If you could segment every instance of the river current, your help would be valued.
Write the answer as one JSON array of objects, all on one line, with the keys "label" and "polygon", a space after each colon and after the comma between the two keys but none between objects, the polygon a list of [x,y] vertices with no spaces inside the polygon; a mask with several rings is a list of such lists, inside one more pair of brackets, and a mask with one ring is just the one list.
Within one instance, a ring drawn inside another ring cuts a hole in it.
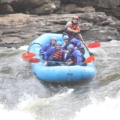
[{"label": "river current", "polygon": [[27,46],[22,46],[18,49],[12,48],[0,48],[0,120],[90,120],[88,119],[95,120],[120,120],[119,112],[120,110],[120,41],[114,40],[108,42],[101,42],[101,47],[99,48],[90,49],[90,51],[94,53],[96,59],[94,63],[97,70],[97,74],[95,78],[86,82],[75,83],[61,84],[57,84],[45,83],[38,80],[31,70],[28,62],[22,60],[21,56],[27,48]]}]

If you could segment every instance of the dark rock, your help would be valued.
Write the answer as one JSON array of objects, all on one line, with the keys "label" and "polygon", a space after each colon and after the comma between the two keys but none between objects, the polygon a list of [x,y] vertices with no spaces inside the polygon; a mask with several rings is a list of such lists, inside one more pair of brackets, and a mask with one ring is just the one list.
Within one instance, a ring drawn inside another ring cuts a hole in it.
[{"label": "dark rock", "polygon": [[109,15],[112,15],[120,19],[120,0],[68,0],[70,1],[66,0],[65,2],[62,0],[61,1],[63,2],[61,3],[71,4],[75,4],[80,7],[92,6],[98,11],[102,12],[106,12],[108,16]]},{"label": "dark rock", "polygon": [[82,31],[85,31],[91,29],[93,25],[92,23],[82,23],[84,24],[79,24],[80,27]]},{"label": "dark rock", "polygon": [[18,1],[12,0],[1,0],[0,3],[1,4],[6,4],[4,3],[8,4],[6,3],[11,4],[15,3],[16,5],[20,3],[22,3],[23,6],[27,4],[35,6],[42,5],[46,3],[48,3],[52,1],[50,0],[16,0]]},{"label": "dark rock", "polygon": [[70,0],[61,0],[62,4],[68,4],[69,3],[70,5]]},{"label": "dark rock", "polygon": [[80,6],[94,6],[104,8],[114,8],[120,5],[120,1],[118,0],[70,0],[70,2],[76,4]]},{"label": "dark rock", "polygon": [[19,12],[23,12],[31,10],[31,8],[41,6],[47,3],[50,3],[52,1],[50,0],[16,0],[18,1],[14,0],[4,0],[0,1],[0,6],[5,5],[3,4],[7,4],[11,5],[14,10],[14,11],[18,13]]},{"label": "dark rock", "polygon": [[[61,10],[57,13],[84,13],[95,12],[95,9],[91,6],[81,8],[79,7],[75,4],[69,4],[63,7],[61,7]],[[72,9],[71,10],[71,8],[72,8]]]},{"label": "dark rock", "polygon": [[2,47],[6,47],[10,48],[13,47],[17,48],[22,45],[22,42],[25,42],[23,40],[16,37],[2,37],[0,40],[0,46]]},{"label": "dark rock", "polygon": [[14,43],[19,43],[23,42],[23,40],[17,37],[3,37],[1,39],[3,44],[4,43],[9,44]]},{"label": "dark rock", "polygon": [[21,32],[21,30],[19,29],[5,29],[7,30],[3,30],[2,32],[3,36],[5,34],[11,34]]},{"label": "dark rock", "polygon": [[86,6],[97,6],[98,5],[100,0],[70,0],[70,2],[78,5],[81,6],[85,7]]},{"label": "dark rock", "polygon": [[96,24],[96,23],[101,22],[106,20],[107,18],[106,14],[103,12],[95,12],[93,13],[87,13],[79,15],[80,18],[89,22],[92,22]]},{"label": "dark rock", "polygon": [[76,6],[76,4],[70,4],[66,5],[64,8],[63,6],[62,12],[65,13],[63,12],[67,13],[65,12],[69,13],[72,13],[76,11],[77,4]]},{"label": "dark rock", "polygon": [[114,8],[120,5],[120,1],[118,0],[99,0],[99,1],[98,7],[107,8]]},{"label": "dark rock", "polygon": [[55,4],[53,3],[48,3],[46,4],[45,4],[42,6],[35,8],[30,11],[31,14],[38,14],[41,15],[39,14],[44,15],[44,14],[47,15],[54,13],[53,12],[56,8]]},{"label": "dark rock", "polygon": [[114,28],[117,29],[120,33],[120,21],[115,18],[111,16],[109,16],[107,20],[110,22],[109,26]]},{"label": "dark rock", "polygon": [[1,7],[0,8],[0,14],[7,14],[14,13],[14,12],[13,8],[9,5],[8,4]]},{"label": "dark rock", "polygon": [[61,4],[61,1],[59,0],[53,0],[53,2],[56,7],[56,9],[59,9]]},{"label": "dark rock", "polygon": [[118,30],[113,28],[107,27],[100,27],[96,26],[96,27],[84,32],[83,34],[82,34],[84,39],[86,40],[90,40],[105,41],[109,41],[114,39],[118,39],[116,40],[120,39],[120,35],[118,31],[116,31]]},{"label": "dark rock", "polygon": [[90,6],[82,8],[78,7],[76,8],[76,12],[88,13],[95,12],[95,8],[91,7],[93,6]]}]

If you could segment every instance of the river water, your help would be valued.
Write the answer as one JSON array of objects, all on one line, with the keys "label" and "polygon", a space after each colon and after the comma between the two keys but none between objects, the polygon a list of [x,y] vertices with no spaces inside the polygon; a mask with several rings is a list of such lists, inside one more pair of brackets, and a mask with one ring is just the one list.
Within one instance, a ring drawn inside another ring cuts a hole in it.
[{"label": "river water", "polygon": [[101,42],[101,48],[94,49],[90,49],[95,55],[96,60],[95,64],[97,71],[97,76],[93,79],[86,82],[74,83],[70,84],[57,84],[45,83],[40,81],[36,77],[31,71],[29,63],[21,59],[21,54],[25,52],[27,46],[22,46],[18,49],[12,48],[11,49],[7,48],[0,48],[0,120],[58,120],[90,120],[88,119],[97,120],[120,120],[119,112],[120,110],[120,59],[119,61],[120,55],[120,41],[113,40],[109,42]]}]

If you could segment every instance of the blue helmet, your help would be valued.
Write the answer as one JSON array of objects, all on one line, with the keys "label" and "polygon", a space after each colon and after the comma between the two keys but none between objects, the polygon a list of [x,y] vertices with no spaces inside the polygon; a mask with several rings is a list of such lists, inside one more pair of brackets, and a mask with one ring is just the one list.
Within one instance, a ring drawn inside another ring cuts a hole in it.
[{"label": "blue helmet", "polygon": [[68,35],[64,35],[63,38],[63,40],[65,40],[69,39],[69,36]]},{"label": "blue helmet", "polygon": [[66,48],[69,50],[70,49],[74,49],[74,46],[72,44],[68,44],[70,45]]},{"label": "blue helmet", "polygon": [[61,41],[57,41],[56,45],[62,46],[62,42]]}]

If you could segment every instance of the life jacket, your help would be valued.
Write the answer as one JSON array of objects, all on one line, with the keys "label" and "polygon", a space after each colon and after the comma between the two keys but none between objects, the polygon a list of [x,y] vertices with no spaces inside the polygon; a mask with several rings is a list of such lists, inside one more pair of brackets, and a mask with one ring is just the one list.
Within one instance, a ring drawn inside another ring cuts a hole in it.
[{"label": "life jacket", "polygon": [[[72,52],[70,55],[70,59],[74,62],[72,63],[76,63],[77,62],[76,58],[72,55]],[[86,61],[85,60],[85,59],[83,52],[81,58],[82,56],[82,62]],[[84,48],[83,47],[83,49],[84,49]],[[81,50],[80,49],[80,51],[81,51]]]},{"label": "life jacket", "polygon": [[[69,26],[69,27],[74,30],[78,30],[80,33],[80,28],[76,25],[78,24],[74,24],[72,21],[70,25]],[[65,28],[65,32],[69,34],[74,35],[76,33],[71,32],[66,29]]]},{"label": "life jacket", "polygon": [[[74,62],[72,63],[76,63],[77,62],[76,58],[72,55],[71,54],[70,59]],[[86,61],[85,60],[85,58],[82,54],[82,62]]]},{"label": "life jacket", "polygon": [[56,51],[53,56],[53,59],[57,61],[62,61],[62,51]]}]

